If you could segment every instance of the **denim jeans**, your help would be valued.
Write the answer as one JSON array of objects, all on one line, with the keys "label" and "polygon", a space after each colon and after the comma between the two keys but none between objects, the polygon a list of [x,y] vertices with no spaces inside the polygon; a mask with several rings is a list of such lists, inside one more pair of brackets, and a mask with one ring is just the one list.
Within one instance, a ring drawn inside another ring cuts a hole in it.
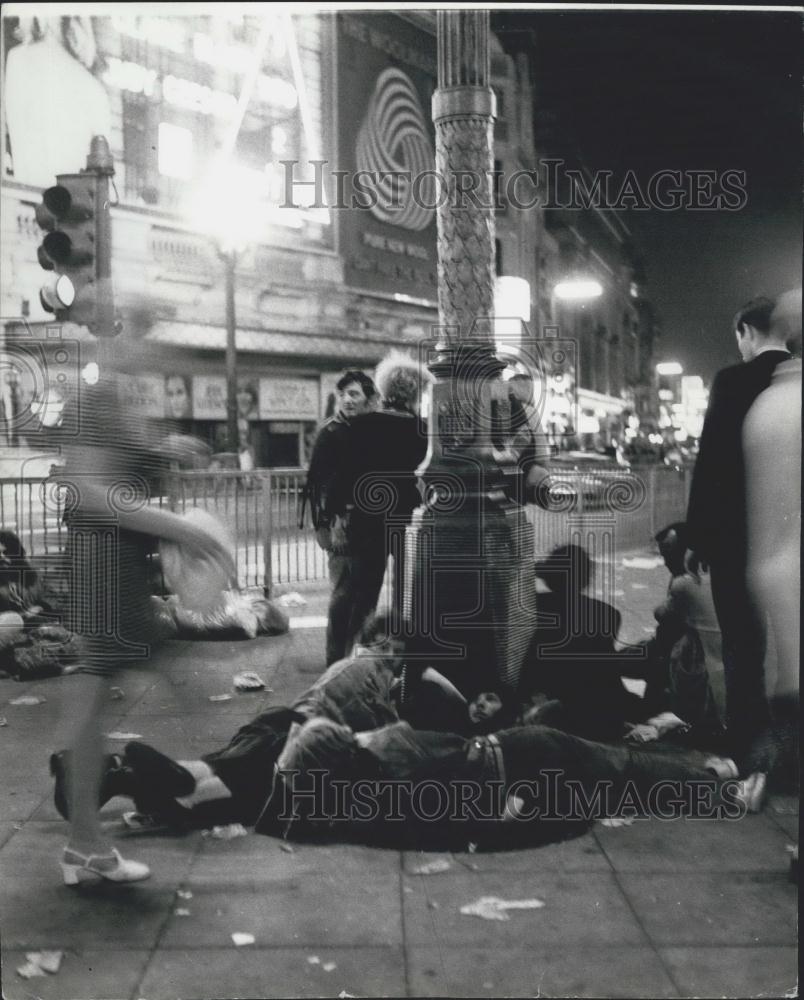
[{"label": "denim jeans", "polygon": [[382,585],[386,563],[384,547],[380,545],[351,550],[348,554],[329,554],[329,573],[332,589],[328,612],[328,621],[326,639],[326,665],[330,666],[348,654],[369,614],[375,609]]}]

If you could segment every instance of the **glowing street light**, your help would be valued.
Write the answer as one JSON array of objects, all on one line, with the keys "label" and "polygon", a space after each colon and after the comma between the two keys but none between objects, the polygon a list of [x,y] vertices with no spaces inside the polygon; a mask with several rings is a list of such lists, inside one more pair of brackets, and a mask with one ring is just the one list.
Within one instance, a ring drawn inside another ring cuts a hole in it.
[{"label": "glowing street light", "polygon": [[576,278],[559,282],[554,286],[553,293],[557,299],[564,301],[584,301],[599,298],[603,293],[603,287],[596,279]]},{"label": "glowing street light", "polygon": [[677,376],[683,374],[683,366],[677,362],[663,362],[656,365],[656,373],[660,376]]},{"label": "glowing street light", "polygon": [[196,193],[189,211],[197,227],[212,238],[225,265],[226,362],[227,402],[227,435],[229,451],[239,453],[237,392],[235,286],[237,257],[260,237],[261,207],[264,203],[266,178],[258,172],[230,161],[220,161],[208,174],[206,181]]}]

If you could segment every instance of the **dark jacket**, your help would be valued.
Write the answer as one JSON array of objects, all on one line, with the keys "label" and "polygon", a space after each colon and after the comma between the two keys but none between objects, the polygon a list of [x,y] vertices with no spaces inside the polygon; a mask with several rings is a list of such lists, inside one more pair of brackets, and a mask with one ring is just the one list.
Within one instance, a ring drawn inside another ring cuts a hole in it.
[{"label": "dark jacket", "polygon": [[339,413],[322,424],[316,436],[311,456],[300,517],[300,527],[304,527],[304,508],[309,503],[314,529],[330,525],[333,515],[339,511],[333,511],[331,506],[332,488],[337,471],[342,461],[349,424],[345,417]]},{"label": "dark jacket", "polygon": [[774,350],[762,353],[749,362],[729,367],[718,372],[713,383],[700,441],[699,452],[694,471],[686,519],[690,547],[705,561],[724,564],[738,570],[745,566],[747,545],[746,502],[746,488],[742,436],[743,422],[754,401],[769,384],[774,370],[779,363],[790,356],[785,350]]},{"label": "dark jacket", "polygon": [[350,512],[350,536],[356,541],[362,539],[375,541],[383,536],[389,520],[409,520],[411,513],[421,502],[415,472],[425,456],[427,448],[427,426],[412,413],[387,409],[357,416],[351,421],[344,439],[345,453],[332,485],[331,506],[337,513]]}]

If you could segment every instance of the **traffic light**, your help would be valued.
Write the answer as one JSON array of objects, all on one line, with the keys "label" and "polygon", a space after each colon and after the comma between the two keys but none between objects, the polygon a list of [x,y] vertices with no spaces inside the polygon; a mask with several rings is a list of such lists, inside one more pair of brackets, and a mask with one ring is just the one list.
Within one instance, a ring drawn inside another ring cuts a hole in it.
[{"label": "traffic light", "polygon": [[85,173],[58,175],[58,184],[44,191],[41,204],[36,209],[37,222],[47,233],[37,252],[40,266],[54,273],[40,291],[40,302],[45,310],[55,314],[57,318],[87,326],[94,331],[98,296],[97,277],[98,256],[97,251],[98,220],[96,212],[98,177],[93,171]]}]

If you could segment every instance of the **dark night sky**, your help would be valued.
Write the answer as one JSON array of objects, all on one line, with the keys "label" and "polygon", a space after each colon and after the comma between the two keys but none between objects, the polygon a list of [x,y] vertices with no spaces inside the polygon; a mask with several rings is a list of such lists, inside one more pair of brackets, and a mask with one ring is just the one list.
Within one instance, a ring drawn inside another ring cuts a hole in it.
[{"label": "dark night sky", "polygon": [[740,211],[625,211],[623,216],[645,256],[650,294],[658,309],[664,331],[658,359],[681,360],[686,370],[710,378],[720,366],[738,361],[730,321],[738,306],[757,293],[775,295],[802,282],[802,21],[800,13],[612,11],[551,12],[497,11],[492,16],[495,30],[503,29],[506,49],[529,51],[535,82],[535,116],[539,156],[548,141],[579,154],[590,170],[613,170],[616,179],[633,169],[642,184],[658,169],[746,170],[748,200]]}]

